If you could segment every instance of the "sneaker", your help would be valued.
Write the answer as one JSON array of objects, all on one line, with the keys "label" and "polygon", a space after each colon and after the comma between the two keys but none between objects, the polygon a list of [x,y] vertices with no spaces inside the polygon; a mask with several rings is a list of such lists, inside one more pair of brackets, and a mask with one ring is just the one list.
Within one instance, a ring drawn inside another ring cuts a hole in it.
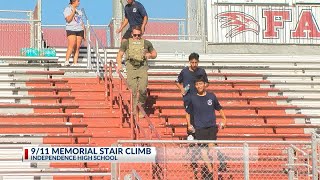
[{"label": "sneaker", "polygon": [[144,116],[141,112],[137,113],[138,112],[134,113],[134,115],[137,119],[137,117],[142,118],[144,118]]},{"label": "sneaker", "polygon": [[190,134],[187,138],[187,140],[194,140],[194,136]]},{"label": "sneaker", "polygon": [[70,66],[70,65],[69,61],[65,61],[64,66]]},{"label": "sneaker", "polygon": [[139,118],[144,118],[144,116],[142,112],[139,112]]},{"label": "sneaker", "polygon": [[71,66],[78,66],[78,64],[71,64]]}]

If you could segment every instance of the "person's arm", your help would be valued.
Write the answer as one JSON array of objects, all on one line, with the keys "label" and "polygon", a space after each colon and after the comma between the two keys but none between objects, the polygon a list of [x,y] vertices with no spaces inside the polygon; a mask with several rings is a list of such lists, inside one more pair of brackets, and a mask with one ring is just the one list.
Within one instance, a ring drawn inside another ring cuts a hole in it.
[{"label": "person's arm", "polygon": [[220,104],[216,96],[213,94],[214,98],[213,96],[214,102],[214,109],[218,111],[219,111],[220,114],[222,118],[222,121],[220,125],[221,125],[220,128],[222,129],[226,127],[227,120],[221,105]]},{"label": "person's arm", "polygon": [[223,109],[219,110],[219,112],[222,118],[221,127],[222,129],[226,127],[227,121],[226,117],[223,110],[221,110]]},{"label": "person's arm", "polygon": [[203,69],[204,73],[203,75],[205,82],[205,86],[208,87],[209,85],[209,83],[206,71]]},{"label": "person's arm", "polygon": [[[65,10],[64,13],[66,22],[69,23],[72,21],[76,13],[76,8],[75,8],[72,6],[71,5],[72,10],[71,8],[71,12],[65,12],[69,10]],[[67,15],[68,14],[70,15]]]},{"label": "person's arm", "polygon": [[145,56],[147,60],[150,59],[155,59],[157,57],[157,53],[155,49],[154,48],[151,52],[147,52],[145,55]]},{"label": "person's arm", "polygon": [[186,94],[185,90],[183,86],[183,82],[182,84],[183,80],[183,69],[179,74],[177,80],[174,82],[176,82],[176,86],[178,87],[181,92],[182,95],[184,96]]},{"label": "person's arm", "polygon": [[126,41],[124,42],[122,42],[116,58],[117,64],[117,69],[115,70],[119,71],[117,72],[122,71],[122,59],[124,54],[127,49],[128,42]]},{"label": "person's arm", "polygon": [[184,87],[183,87],[182,83],[176,82],[177,87],[178,87],[181,92],[182,95],[184,96],[186,92],[185,91]]},{"label": "person's arm", "polygon": [[140,15],[141,15],[142,18],[143,16],[143,21],[141,25],[142,34],[144,34],[145,30],[148,20],[148,15],[143,5],[141,3],[141,7],[140,5],[138,9]]},{"label": "person's arm", "polygon": [[188,113],[186,113],[186,117],[187,125],[189,131],[193,131],[194,127],[191,125],[190,120],[190,114]]},{"label": "person's arm", "polygon": [[187,112],[186,114],[186,118],[188,129],[189,131],[193,131],[194,129],[194,128],[191,124],[190,118],[190,114],[194,112],[193,111],[192,102],[190,98],[189,102],[188,100],[185,106],[185,111]]},{"label": "person's arm", "polygon": [[157,52],[154,48],[151,42],[146,40],[145,39],[145,43],[148,45],[146,45],[148,52],[145,53],[145,56],[146,60],[151,59],[155,59],[157,56]]},{"label": "person's arm", "polygon": [[121,31],[126,27],[128,23],[128,19],[126,17],[122,22],[120,27],[117,31],[117,33],[123,32]]},{"label": "person's arm", "polygon": [[141,26],[142,34],[144,34],[146,25],[147,25],[148,20],[148,16],[144,16],[142,25]]},{"label": "person's arm", "polygon": [[120,49],[118,52],[116,59],[117,63],[117,66],[116,71],[118,72],[122,71],[122,60],[124,53],[125,52]]}]

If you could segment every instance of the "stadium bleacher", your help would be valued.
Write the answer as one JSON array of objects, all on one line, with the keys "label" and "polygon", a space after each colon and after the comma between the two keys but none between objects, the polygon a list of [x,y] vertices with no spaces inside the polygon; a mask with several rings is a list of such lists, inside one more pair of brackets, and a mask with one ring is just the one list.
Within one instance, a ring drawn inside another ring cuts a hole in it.
[{"label": "stadium bleacher", "polygon": [[[93,28],[96,34],[90,38],[92,42],[98,39],[103,43],[101,47],[93,46],[90,51],[85,47],[81,47],[78,65],[69,67],[62,66],[65,60],[66,44],[65,32],[60,28],[43,26],[43,37],[46,45],[55,48],[57,57],[26,57],[18,56],[19,48],[27,46],[31,36],[22,37],[19,33],[13,37],[25,39],[21,45],[0,46],[0,141],[0,179],[53,179],[57,180],[104,179],[129,179],[127,175],[136,176],[130,179],[189,179],[202,178],[195,174],[194,164],[190,162],[125,163],[119,164],[88,162],[57,162],[51,163],[43,162],[31,163],[22,161],[23,147],[28,145],[39,146],[152,146],[160,148],[169,148],[166,155],[169,160],[179,160],[188,158],[194,143],[187,140],[187,127],[181,93],[174,83],[182,68],[188,65],[186,52],[159,52],[156,59],[147,61],[150,67],[149,71],[148,98],[145,109],[138,107],[145,117],[134,117],[132,111],[131,91],[126,87],[126,73],[115,72],[115,59],[118,48],[105,48],[108,43],[107,31],[103,28]],[[314,154],[319,155],[320,146],[314,143],[314,132],[319,132],[320,124],[320,66],[319,55],[216,54],[200,53],[200,66],[207,71],[210,84],[208,91],[215,93],[220,101],[228,120],[227,128],[219,130],[216,150],[223,151],[227,156],[217,155],[217,161],[213,162],[215,174],[213,179],[246,179],[244,171],[249,168],[250,179],[310,179],[319,174],[319,169],[313,169],[314,162],[320,166],[319,162],[314,161]],[[146,34],[179,33],[180,28],[178,23],[161,23],[149,22]],[[159,36],[158,40],[168,40],[179,41],[179,36]],[[24,29],[29,33],[29,24],[14,27]],[[221,122],[221,116],[217,114],[217,121]],[[163,30],[158,28],[168,26]],[[7,38],[2,41],[11,41]],[[199,166],[196,171],[201,171]],[[145,38],[153,38],[149,35]]]},{"label": "stadium bleacher", "polygon": [[[121,92],[117,90],[120,86],[117,74],[112,71],[113,79],[110,87],[107,80],[97,78],[96,73],[87,70],[85,58],[87,54],[84,48],[82,52],[82,65],[68,68],[59,66],[64,60],[63,53],[59,53],[59,58],[46,59],[33,58],[40,63],[26,63],[31,59],[23,58],[6,58],[6,64],[1,65],[1,90],[0,116],[2,131],[1,138],[3,143],[19,147],[21,144],[76,145],[109,146],[121,139],[131,139],[133,133],[130,126],[129,113],[119,109],[120,103],[117,99]],[[209,90],[217,95],[225,109],[228,120],[228,128],[218,132],[219,140],[251,140],[269,141],[308,140],[311,136],[310,132],[320,127],[318,92],[318,85],[317,64],[312,63],[313,57],[281,57],[277,61],[276,57],[252,55],[251,57],[232,57],[208,54],[201,54],[200,64],[207,70],[210,82]],[[170,55],[160,53],[156,60],[150,60],[150,77],[148,89],[149,96],[147,114],[152,124],[159,134],[162,140],[181,140],[186,139],[186,124],[180,94],[174,83],[179,71],[187,64],[185,59]],[[89,176],[110,178],[111,164],[105,163],[52,163],[40,167],[51,168],[47,171],[38,166],[11,170],[18,178],[19,174],[38,176],[53,176],[57,179],[73,178],[78,179],[84,179]],[[269,173],[257,174],[254,178],[262,178],[271,177],[277,164],[283,169],[283,161],[275,162]],[[230,172],[240,171],[229,162],[229,172],[221,172],[222,176],[230,177]],[[149,123],[143,122],[144,117],[140,122],[140,128],[148,129]],[[255,60],[255,63],[239,63],[243,58]],[[109,49],[109,55],[113,60],[117,49]],[[114,93],[115,99],[111,104],[109,91]],[[287,177],[284,171],[279,171],[277,177]],[[259,162],[259,167],[269,163],[265,159]],[[305,61],[298,66],[296,59],[304,59]],[[62,176],[54,176],[55,172],[63,172]],[[19,158],[13,156],[10,160],[17,161]],[[137,138],[144,139],[142,132]],[[9,171],[2,176],[10,175]],[[241,174],[233,174],[240,178]]]},{"label": "stadium bleacher", "polygon": [[[318,92],[317,88],[318,84],[318,75],[314,70],[319,68],[316,63],[309,59],[317,58],[305,56],[299,57],[275,57],[259,55],[239,55],[231,58],[226,55],[205,54],[200,56],[200,65],[208,71],[210,85],[208,90],[216,94],[225,110],[228,121],[227,128],[218,132],[218,140],[245,141],[308,141],[311,137],[311,132],[319,128],[319,109]],[[160,135],[162,140],[184,140],[187,136],[187,128],[181,95],[174,83],[179,71],[187,64],[187,60],[181,58],[177,58],[174,54],[170,55],[160,53],[157,59],[148,61],[150,66],[148,92],[149,97],[148,101],[149,109],[147,109],[149,116]],[[270,162],[267,158],[262,156],[256,168],[250,166],[251,179],[258,179],[287,178],[284,163],[287,159],[280,160],[277,162]],[[193,178],[190,168],[185,171],[181,172],[178,169],[179,164],[175,164],[171,166],[177,170],[172,170],[173,175],[168,172],[166,179]],[[237,168],[233,166],[231,161],[228,167],[228,172],[217,173],[222,177],[227,178],[233,174],[233,178],[239,179],[243,179],[242,173],[237,173]],[[239,63],[240,59],[248,59],[254,61],[254,66],[248,68],[248,63]],[[263,167],[269,165],[270,169],[259,175],[259,168]],[[144,175],[141,177],[149,178],[138,166],[131,167]],[[219,60],[226,65],[207,65]],[[301,175],[298,179],[305,179],[309,175]],[[296,60],[301,63],[300,67],[294,65]],[[271,153],[267,157],[280,158]],[[169,165],[163,165],[163,168],[169,168]],[[265,62],[269,63],[267,68],[265,68]],[[236,68],[232,62],[238,63]],[[218,121],[222,118],[218,114]],[[278,173],[274,169],[281,169]],[[229,70],[227,66],[233,67]],[[313,67],[309,69],[305,67]],[[184,173],[191,173],[187,175]]]}]

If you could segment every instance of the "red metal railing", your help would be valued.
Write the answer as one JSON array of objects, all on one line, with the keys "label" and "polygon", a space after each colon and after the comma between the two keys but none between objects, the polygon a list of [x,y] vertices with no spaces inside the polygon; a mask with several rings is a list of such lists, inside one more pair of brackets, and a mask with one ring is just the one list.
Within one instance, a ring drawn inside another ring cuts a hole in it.
[{"label": "red metal railing", "polygon": [[[149,139],[152,139],[153,137],[153,135],[155,135],[157,139],[161,139],[160,135],[159,134],[151,121],[149,117],[144,110],[144,108],[140,105],[142,104],[139,104],[137,105],[138,113],[141,112],[143,115],[148,124],[149,134],[148,132],[149,136]],[[135,116],[137,117],[137,121],[140,122],[140,118],[139,116]]]},{"label": "red metal railing", "polygon": [[147,122],[148,126],[148,132],[144,129],[140,122],[141,118],[138,115],[134,116],[133,107],[133,95],[132,90],[128,88],[127,82],[121,72],[117,72],[119,77],[119,81],[115,80],[115,78],[111,75],[116,68],[116,63],[110,60],[109,65],[106,65],[105,68],[106,92],[107,98],[111,103],[112,111],[116,103],[119,107],[120,111],[120,117],[122,120],[125,118],[129,119],[129,122],[131,129],[132,134],[131,139],[139,139],[141,133],[145,138],[150,139],[154,138],[161,139],[159,134],[142,106],[139,104],[137,107],[138,112],[141,112]]}]

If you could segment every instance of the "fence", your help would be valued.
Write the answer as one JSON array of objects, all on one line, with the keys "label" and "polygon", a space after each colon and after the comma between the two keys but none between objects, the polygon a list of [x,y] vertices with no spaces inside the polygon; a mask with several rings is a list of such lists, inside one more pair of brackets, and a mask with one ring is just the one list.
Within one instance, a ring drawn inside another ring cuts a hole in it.
[{"label": "fence", "polygon": [[[156,18],[149,18],[148,22],[144,36],[144,38],[152,40],[186,40],[188,36],[186,33],[186,23],[187,25],[186,19],[182,19]],[[120,19],[113,19],[110,23],[110,27],[116,26],[120,25],[122,20]],[[125,34],[125,31],[121,32]],[[117,29],[112,29],[115,30]]]},{"label": "fence", "polygon": [[[199,34],[187,34],[187,20],[185,19],[177,19],[171,18],[173,19],[165,18],[149,18],[145,33],[143,37],[146,39],[151,40],[164,40],[171,41],[178,40],[182,41],[193,40],[201,40],[202,36]],[[123,30],[123,32],[119,34],[116,33],[117,28],[121,26],[120,25],[122,21],[121,19],[112,19],[109,25],[110,29],[110,37],[111,41],[110,45],[113,47],[119,46],[116,44],[121,41],[120,40],[122,36],[125,32],[125,30]]]},{"label": "fence", "polygon": [[[186,0],[186,4],[175,8],[182,8],[187,14],[186,18],[151,18],[149,17],[144,38],[152,40],[159,40],[168,42],[183,41],[197,40],[197,41],[205,39],[205,33],[204,31],[205,23],[204,19],[205,15],[205,10],[204,6],[205,2],[204,0],[195,1],[191,0]],[[116,31],[121,25],[122,21],[124,18],[124,6],[128,3],[123,0],[113,0],[113,18],[109,24],[111,37],[111,47],[118,47],[121,38],[125,30],[123,30],[122,34],[117,34]],[[157,6],[156,1],[154,6]]]},{"label": "fence", "polygon": [[[191,36],[186,35],[186,19],[161,19],[151,18],[147,25],[146,30],[146,34],[145,32],[144,38],[154,40],[156,39],[161,40],[187,40],[188,36],[190,38]],[[43,33],[43,37],[45,41],[46,45],[54,47],[65,47],[67,43],[66,40],[65,25],[42,25]],[[114,47],[115,40],[120,42],[120,40],[114,38],[118,35],[113,32],[114,29],[112,24],[113,19],[109,25],[89,25],[95,32],[103,47]],[[94,42],[98,39],[94,36],[91,36],[91,41]]]},{"label": "fence", "polygon": [[38,0],[36,5],[33,11],[4,10],[0,10],[0,14],[5,18],[0,18],[0,56],[16,56],[20,54],[20,48],[26,47],[41,48],[42,44],[41,31],[41,0]]},{"label": "fence", "polygon": [[[67,45],[67,38],[66,34],[65,25],[55,25],[51,24],[53,25],[42,25],[43,37],[44,41],[47,46],[54,47],[66,47]],[[93,36],[91,36],[91,42],[95,42],[97,38],[100,40],[103,48],[104,47],[108,47],[109,39],[108,37],[109,29],[107,25],[90,25],[91,29],[96,32],[97,37]],[[82,46],[86,46],[85,42],[84,44],[83,42]],[[92,43],[93,46],[95,46],[95,43]]]},{"label": "fence", "polygon": [[[140,146],[151,146],[157,148],[157,159],[155,163],[121,163],[112,165],[112,179],[123,179],[126,175],[131,174],[133,170],[143,179],[181,179],[185,180],[190,179],[210,179],[211,175],[215,179],[278,179],[287,179],[291,180],[296,179],[309,179],[318,180],[319,171],[320,139],[319,135],[313,134],[312,140],[308,141],[237,141],[157,141],[147,140],[143,141],[123,140],[119,140],[117,146],[125,147]],[[212,143],[216,144],[215,146],[201,147],[201,143]],[[212,166],[212,171],[209,167]]]}]

